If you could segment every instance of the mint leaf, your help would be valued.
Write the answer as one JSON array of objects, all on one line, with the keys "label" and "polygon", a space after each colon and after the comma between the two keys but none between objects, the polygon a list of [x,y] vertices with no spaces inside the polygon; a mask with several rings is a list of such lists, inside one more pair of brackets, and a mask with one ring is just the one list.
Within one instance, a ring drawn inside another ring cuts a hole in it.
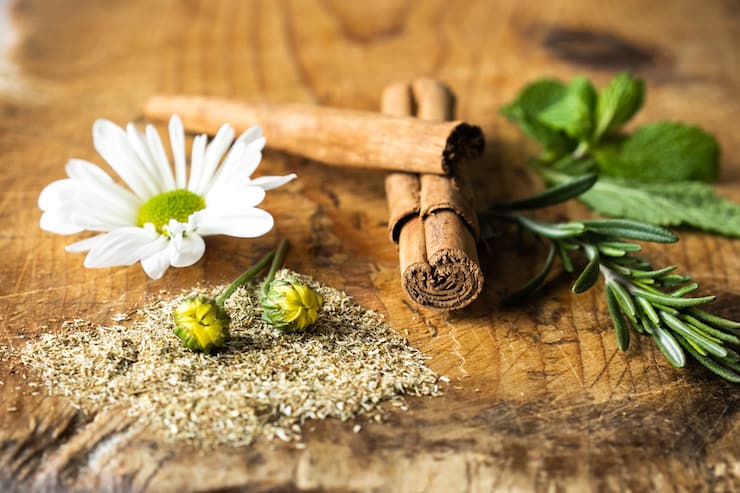
[{"label": "mint leaf", "polygon": [[539,120],[538,115],[544,110],[564,97],[566,93],[566,86],[559,81],[552,79],[542,79],[528,85],[521,91],[513,102],[501,109],[501,113],[511,121],[519,126],[522,131],[539,142],[545,148],[544,159],[551,159],[571,150],[575,147],[576,142],[571,140],[564,132],[550,127]]},{"label": "mint leaf", "polygon": [[632,118],[642,105],[644,98],[644,82],[639,79],[634,79],[628,73],[624,72],[614,77],[603,91],[599,94],[596,106],[596,128],[593,140],[597,141],[606,133],[620,127]]},{"label": "mint leaf", "polygon": [[594,149],[594,155],[602,173],[611,176],[657,182],[698,180],[707,182],[715,180],[719,173],[720,148],[714,137],[697,127],[674,122],[658,122],[643,126],[622,141],[612,141],[603,144]]},{"label": "mint leaf", "polygon": [[623,176],[626,168],[622,163],[622,148],[625,138],[624,136],[609,136],[596,146],[591,149],[593,159],[596,163],[598,168],[602,174],[610,176]]},{"label": "mint leaf", "polygon": [[561,98],[539,113],[538,120],[556,130],[562,130],[572,138],[580,140],[589,140],[593,124],[593,110],[596,102],[597,94],[596,90],[589,80],[583,77],[575,77],[567,87],[565,93]]},{"label": "mint leaf", "polygon": [[[578,198],[596,212],[612,216],[617,216],[664,226],[690,225],[703,230],[740,238],[740,205],[717,195],[711,186],[700,182],[647,183],[616,178],[601,177],[591,189]],[[547,182],[557,184],[572,180],[572,176],[544,168],[543,177]]]}]

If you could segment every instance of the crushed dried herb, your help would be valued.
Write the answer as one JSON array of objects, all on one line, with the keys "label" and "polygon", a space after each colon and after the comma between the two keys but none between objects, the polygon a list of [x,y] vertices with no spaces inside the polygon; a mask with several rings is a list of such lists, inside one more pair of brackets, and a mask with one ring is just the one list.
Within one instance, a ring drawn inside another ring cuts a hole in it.
[{"label": "crushed dried herb", "polygon": [[382,402],[402,407],[404,395],[440,395],[439,378],[425,364],[425,355],[410,346],[375,313],[364,309],[343,293],[284,269],[277,278],[296,276],[316,290],[325,301],[316,324],[305,333],[283,335],[261,320],[258,283],[254,281],[236,291],[225,305],[232,318],[231,339],[224,349],[209,355],[183,349],[173,334],[171,311],[186,295],[218,293],[218,289],[193,291],[176,298],[160,300],[141,310],[130,326],[103,326],[80,320],[67,321],[60,333],[43,335],[18,350],[22,361],[38,370],[50,394],[66,396],[90,413],[124,403],[140,424],[160,431],[164,439],[189,441],[205,448],[246,445],[259,437],[299,440],[303,423],[312,419],[337,418],[345,420],[361,415],[377,420],[383,415]]}]

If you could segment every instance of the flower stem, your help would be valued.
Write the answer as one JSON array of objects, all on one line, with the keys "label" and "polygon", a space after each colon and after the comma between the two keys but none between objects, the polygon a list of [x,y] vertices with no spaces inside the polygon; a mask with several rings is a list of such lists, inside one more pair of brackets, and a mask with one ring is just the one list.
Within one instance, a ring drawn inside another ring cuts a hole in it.
[{"label": "flower stem", "polygon": [[283,263],[288,246],[288,239],[283,239],[280,243],[275,251],[275,255],[272,259],[272,263],[269,270],[264,282],[261,291],[263,296],[266,296],[268,287],[274,278],[277,270]]},{"label": "flower stem", "polygon": [[275,256],[277,250],[271,250],[256,263],[243,273],[226,288],[223,291],[220,295],[216,297],[215,301],[218,306],[223,307],[225,302],[233,293],[237,288],[251,279],[265,268],[268,264]]}]

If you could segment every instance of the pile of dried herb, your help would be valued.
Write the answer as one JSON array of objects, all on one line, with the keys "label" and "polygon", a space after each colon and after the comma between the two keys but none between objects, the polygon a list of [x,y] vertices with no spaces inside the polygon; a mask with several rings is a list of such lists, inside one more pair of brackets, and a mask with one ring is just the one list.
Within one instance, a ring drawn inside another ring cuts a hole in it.
[{"label": "pile of dried herb", "polygon": [[[166,439],[190,441],[206,448],[222,445],[238,446],[248,444],[258,437],[295,440],[300,437],[301,427],[307,420],[333,417],[345,420],[361,414],[379,420],[383,411],[380,404],[403,405],[403,395],[439,395],[438,378],[425,364],[425,357],[383,322],[380,316],[357,305],[346,294],[301,277],[324,298],[318,322],[308,331],[300,334],[282,334],[261,320],[259,305],[259,286],[255,281],[238,289],[225,305],[232,318],[231,339],[224,349],[210,355],[183,349],[173,334],[172,310],[186,295],[218,293],[195,291],[174,299],[158,301],[140,311],[138,319],[129,325],[98,326],[82,320],[67,322],[60,333],[44,335],[19,350],[22,361],[38,370],[51,394],[68,396],[87,412],[95,412],[110,406],[124,404],[141,424],[160,430]],[[278,277],[298,274],[283,270]]]}]

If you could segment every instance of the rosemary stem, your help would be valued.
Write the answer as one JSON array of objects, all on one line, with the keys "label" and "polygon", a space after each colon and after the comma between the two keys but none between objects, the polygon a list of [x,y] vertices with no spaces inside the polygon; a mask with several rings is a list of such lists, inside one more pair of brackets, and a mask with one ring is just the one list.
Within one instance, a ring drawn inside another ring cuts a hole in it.
[{"label": "rosemary stem", "polygon": [[276,253],[276,250],[271,250],[256,263],[244,272],[216,297],[215,301],[218,306],[223,307],[225,302],[233,293],[237,288],[251,279],[264,269],[274,257]]},{"label": "rosemary stem", "polygon": [[261,292],[263,296],[266,296],[268,287],[274,278],[277,270],[283,263],[288,246],[288,239],[283,239],[278,246],[272,259],[272,263],[262,286]]},{"label": "rosemary stem", "polygon": [[622,275],[609,267],[603,263],[599,263],[599,269],[606,283],[612,280],[618,281],[621,285],[625,287],[630,294],[634,294],[636,287],[630,279],[626,278]]}]

